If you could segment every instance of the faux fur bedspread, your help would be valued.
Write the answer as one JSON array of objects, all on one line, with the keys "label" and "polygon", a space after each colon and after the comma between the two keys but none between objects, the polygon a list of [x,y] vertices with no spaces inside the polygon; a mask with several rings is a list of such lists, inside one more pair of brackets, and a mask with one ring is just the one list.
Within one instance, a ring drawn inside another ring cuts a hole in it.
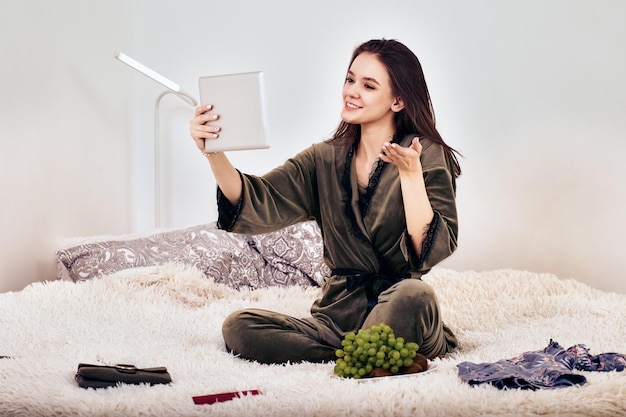
[{"label": "faux fur bedspread", "polygon": [[[535,416],[626,416],[626,372],[585,372],[586,385],[541,391],[501,390],[491,386],[471,387],[459,379],[456,365],[464,361],[490,362],[543,348],[552,338],[565,347],[584,342],[592,352],[626,352],[626,295],[598,291],[576,281],[560,279],[551,275],[509,270],[485,272],[459,272],[437,268],[423,278],[437,290],[445,321],[454,329],[461,343],[458,350],[444,359],[434,361],[430,372],[403,377],[381,378],[364,382],[339,379],[332,375],[333,364],[294,364],[271,367],[238,359],[226,352],[221,335],[221,321],[234,310],[251,306],[276,310],[303,317],[320,291],[318,287],[274,287],[238,291],[206,277],[195,268],[169,265],[128,270],[98,279],[76,283],[61,281],[32,284],[20,292],[0,294],[0,355],[11,356],[0,360],[0,416],[239,416],[475,416],[482,415]],[[127,385],[101,390],[78,388],[73,376],[79,362],[110,364],[132,363],[140,367],[167,366],[173,380],[172,384],[152,387]],[[256,389],[263,394],[210,405],[194,405],[193,396]]]}]

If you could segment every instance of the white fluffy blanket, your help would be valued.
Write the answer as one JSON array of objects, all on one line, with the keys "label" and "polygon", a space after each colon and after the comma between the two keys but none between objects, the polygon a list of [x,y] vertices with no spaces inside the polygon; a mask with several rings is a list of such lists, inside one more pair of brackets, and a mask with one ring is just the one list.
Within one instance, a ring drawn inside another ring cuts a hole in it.
[{"label": "white fluffy blanket", "polygon": [[[437,289],[445,320],[455,331],[461,342],[459,350],[445,359],[435,361],[433,371],[408,377],[383,378],[362,382],[332,377],[332,364],[297,364],[270,366],[239,360],[226,352],[221,335],[221,321],[235,309],[256,306],[304,317],[320,290],[316,288],[290,287],[237,291],[206,278],[198,270],[172,265],[123,271],[100,279],[78,283],[59,281],[32,284],[20,292],[0,294],[0,354],[12,357],[0,360],[0,414],[4,416],[250,416],[459,416],[496,415],[523,416],[549,415],[572,416],[626,416],[626,373],[585,373],[588,382],[584,386],[540,391],[500,390],[491,386],[471,387],[459,380],[456,365],[462,361],[491,362],[545,347],[552,338],[565,347],[583,342],[595,354],[606,352],[626,352],[626,295],[598,291],[572,280],[563,280],[551,275],[508,270],[477,273],[435,269],[424,278]],[[83,390],[75,384],[74,375],[78,363],[133,363],[140,367],[167,366],[174,383],[154,387],[126,385],[102,390]],[[261,390],[263,394],[210,405],[194,405],[192,396],[251,389]]]}]

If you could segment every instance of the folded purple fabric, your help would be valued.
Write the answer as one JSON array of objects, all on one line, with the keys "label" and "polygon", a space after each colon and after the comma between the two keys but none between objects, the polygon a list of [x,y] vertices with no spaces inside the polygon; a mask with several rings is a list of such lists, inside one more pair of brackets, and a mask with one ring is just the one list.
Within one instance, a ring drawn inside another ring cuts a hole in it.
[{"label": "folded purple fabric", "polygon": [[500,360],[493,363],[479,363],[463,362],[457,365],[459,378],[473,386],[487,383],[501,389],[528,389],[532,390],[557,388],[575,385],[583,385],[586,381],[585,375],[572,371],[623,371],[626,367],[626,355],[612,352],[592,356],[589,352],[589,348],[581,343],[565,349],[551,339],[549,345],[542,350],[526,352],[514,358]]}]

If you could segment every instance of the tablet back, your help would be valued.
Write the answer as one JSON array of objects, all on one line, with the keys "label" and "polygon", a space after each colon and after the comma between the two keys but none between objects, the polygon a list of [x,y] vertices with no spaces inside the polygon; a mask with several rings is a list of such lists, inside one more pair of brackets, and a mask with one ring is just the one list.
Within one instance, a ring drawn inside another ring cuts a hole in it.
[{"label": "tablet back", "polygon": [[205,152],[218,151],[243,150],[269,148],[269,139],[264,87],[264,77],[261,71],[253,72],[199,77],[199,83],[201,105],[213,105],[212,112],[220,116],[219,120],[215,122],[215,126],[220,126],[219,139],[205,139]]}]

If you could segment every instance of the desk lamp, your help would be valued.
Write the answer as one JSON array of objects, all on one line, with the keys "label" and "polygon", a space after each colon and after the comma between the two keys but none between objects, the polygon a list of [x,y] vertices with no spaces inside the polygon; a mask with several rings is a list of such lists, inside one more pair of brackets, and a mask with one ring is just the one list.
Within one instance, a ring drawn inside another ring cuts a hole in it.
[{"label": "desk lamp", "polygon": [[114,57],[118,60],[134,69],[165,87],[167,90],[161,93],[156,99],[154,109],[154,200],[154,226],[157,228],[161,227],[161,172],[160,135],[159,131],[160,127],[159,112],[161,99],[168,94],[172,94],[177,96],[187,103],[193,106],[197,106],[197,101],[188,94],[183,91],[179,85],[130,57],[120,52],[115,52]]}]

